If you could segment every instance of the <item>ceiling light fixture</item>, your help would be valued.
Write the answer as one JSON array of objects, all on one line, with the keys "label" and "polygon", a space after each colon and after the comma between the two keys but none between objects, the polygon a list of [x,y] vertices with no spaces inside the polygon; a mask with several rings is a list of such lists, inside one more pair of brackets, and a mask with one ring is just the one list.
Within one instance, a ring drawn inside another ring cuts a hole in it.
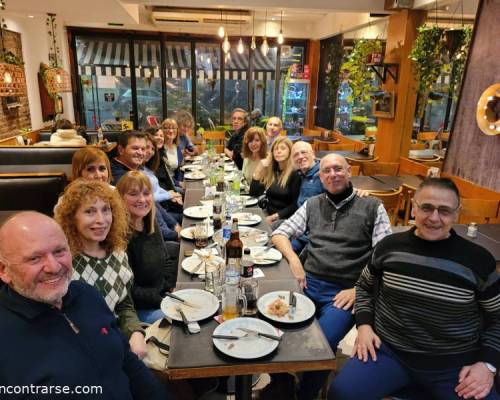
[{"label": "ceiling light fixture", "polygon": [[265,32],[263,40],[261,47],[261,53],[266,57],[269,51],[269,46],[267,42],[267,10],[266,8],[265,21]]},{"label": "ceiling light fixture", "polygon": [[255,30],[254,32],[255,24],[255,10],[252,15],[252,35],[250,48],[253,50],[255,50],[257,46],[256,47]]},{"label": "ceiling light fixture", "polygon": [[225,54],[229,53],[230,49],[230,43],[228,39],[227,32],[226,33],[224,40],[222,44],[222,48]]},{"label": "ceiling light fixture", "polygon": [[221,11],[221,24],[218,29],[218,35],[220,38],[224,38],[225,36],[225,30],[223,25],[223,21],[222,10]]},{"label": "ceiling light fixture", "polygon": [[282,45],[284,43],[283,28],[282,30],[283,22],[283,10],[281,10],[281,17],[280,26],[280,30],[277,41],[278,43],[278,44]]},{"label": "ceiling light fixture", "polygon": [[241,16],[241,12],[240,14],[240,19],[239,23],[240,33],[240,38],[237,47],[237,51],[239,54],[243,54],[244,52],[244,47],[241,35],[241,21],[242,23]]}]

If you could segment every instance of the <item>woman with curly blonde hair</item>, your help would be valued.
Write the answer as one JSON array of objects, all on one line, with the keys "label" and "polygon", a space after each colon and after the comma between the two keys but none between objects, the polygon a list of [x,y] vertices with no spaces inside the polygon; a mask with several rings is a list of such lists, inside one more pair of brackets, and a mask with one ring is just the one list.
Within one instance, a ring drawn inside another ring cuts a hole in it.
[{"label": "woman with curly blonde hair", "polygon": [[82,179],[77,179],[67,186],[55,212],[55,218],[65,232],[73,257],[73,279],[83,281],[95,287],[103,296],[109,308],[117,315],[120,328],[128,336],[131,349],[140,359],[146,355],[146,347],[144,333],[136,312],[131,295],[131,289],[133,281],[133,272],[129,265],[126,250],[127,243],[128,223],[127,213],[119,194],[107,183]]},{"label": "woman with curly blonde hair", "polygon": [[279,136],[274,141],[271,147],[270,153],[266,159],[262,160],[256,168],[251,181],[250,190],[250,196],[259,196],[265,192],[267,200],[266,210],[268,214],[266,221],[270,224],[276,221],[289,218],[297,209],[297,200],[300,192],[301,178],[297,171],[294,168],[291,156],[292,142],[287,137]]}]

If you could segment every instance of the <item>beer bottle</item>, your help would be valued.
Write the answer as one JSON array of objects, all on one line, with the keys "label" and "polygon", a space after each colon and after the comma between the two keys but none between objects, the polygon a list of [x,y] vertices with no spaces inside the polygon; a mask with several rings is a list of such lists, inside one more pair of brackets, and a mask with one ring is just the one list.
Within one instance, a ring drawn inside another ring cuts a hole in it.
[{"label": "beer bottle", "polygon": [[240,275],[241,269],[241,261],[243,250],[243,243],[239,237],[238,223],[238,219],[234,218],[232,223],[231,234],[230,238],[226,244],[226,262],[228,270],[232,270],[236,272]]}]

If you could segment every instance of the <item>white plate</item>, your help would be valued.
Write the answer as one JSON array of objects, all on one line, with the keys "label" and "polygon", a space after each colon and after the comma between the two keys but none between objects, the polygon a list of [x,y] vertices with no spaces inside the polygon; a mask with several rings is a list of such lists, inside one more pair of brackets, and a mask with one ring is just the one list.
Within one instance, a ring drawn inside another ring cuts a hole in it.
[{"label": "white plate", "polygon": [[262,221],[262,217],[260,215],[246,212],[242,213],[235,213],[231,215],[231,219],[236,218],[238,219],[238,225],[245,226],[253,226],[258,224]]},{"label": "white plate", "polygon": [[[280,261],[283,257],[281,252],[274,248],[268,248],[264,246],[254,246],[250,248],[250,254],[255,265],[269,265],[274,264]],[[258,257],[254,258],[254,256],[255,255]],[[260,257],[259,254],[263,254]]]},{"label": "white plate", "polygon": [[[243,243],[244,247],[249,247],[254,246],[265,243],[269,240],[269,236],[267,232],[254,228],[242,226],[239,228],[240,238]],[[219,243],[222,241],[221,237],[222,233],[221,230],[217,230],[214,234],[213,240]]]},{"label": "white plate", "polygon": [[224,171],[226,172],[230,172],[235,170],[236,168],[235,166],[230,164],[226,164],[224,167]]},{"label": "white plate", "polygon": [[[194,226],[190,226],[181,230],[180,235],[183,238],[189,240],[194,240]],[[209,226],[208,231],[208,237],[212,237],[212,236],[214,233],[213,227],[211,226]]]},{"label": "white plate", "polygon": [[258,200],[257,198],[246,195],[241,195],[241,197],[243,197],[246,199],[245,204],[246,207],[251,207],[258,204]]},{"label": "white plate", "polygon": [[194,172],[189,172],[184,175],[184,178],[190,180],[202,180],[206,178],[207,177],[206,174],[200,171],[192,171]]},{"label": "white plate", "polygon": [[[265,356],[273,352],[278,347],[279,341],[258,336],[249,336],[237,340],[213,339],[213,343],[218,350],[225,354],[238,359],[253,359]],[[213,335],[228,335],[243,336],[244,332],[236,328],[241,327],[279,336],[279,331],[266,321],[253,318],[236,318],[224,322],[215,329]]]},{"label": "white plate", "polygon": [[[195,254],[192,256],[184,259],[181,264],[182,269],[191,274],[200,275],[205,275],[205,265],[202,261],[200,257]],[[216,266],[220,264],[220,263],[225,261],[221,257],[214,255],[210,260],[209,266],[213,265]]]},{"label": "white plate", "polygon": [[202,165],[188,164],[180,167],[181,170],[184,171],[199,171],[203,169],[203,167]]},{"label": "white plate", "polygon": [[200,200],[200,202],[203,206],[212,208],[213,206],[213,200]]},{"label": "white plate", "polygon": [[176,309],[176,306],[181,305],[186,318],[191,322],[203,320],[209,318],[217,312],[219,308],[219,302],[216,296],[211,293],[204,290],[196,289],[182,289],[184,290],[175,291],[174,294],[179,297],[190,302],[198,307],[191,307],[182,305],[182,303],[173,299],[166,297],[162,300],[161,307],[162,312],[169,318],[178,321],[182,321],[182,318]]},{"label": "white plate", "polygon": [[259,312],[266,317],[274,321],[282,323],[299,323],[307,320],[314,316],[315,312],[315,305],[309,298],[302,294],[295,292],[294,293],[296,297],[296,313],[294,318],[291,320],[287,313],[281,317],[267,313],[267,309],[268,305],[278,298],[280,298],[287,304],[289,304],[289,291],[274,291],[261,296],[258,300],[257,305]]},{"label": "white plate", "polygon": [[183,210],[184,215],[190,218],[197,219],[204,219],[213,215],[213,212],[212,207],[198,206],[192,206],[194,207],[189,207]]}]

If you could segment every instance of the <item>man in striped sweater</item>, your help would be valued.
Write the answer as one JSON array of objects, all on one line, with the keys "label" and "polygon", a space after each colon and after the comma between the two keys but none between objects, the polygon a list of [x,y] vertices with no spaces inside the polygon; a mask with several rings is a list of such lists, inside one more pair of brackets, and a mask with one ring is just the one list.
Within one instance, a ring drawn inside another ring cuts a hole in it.
[{"label": "man in striped sweater", "polygon": [[329,399],[379,399],[412,385],[417,387],[421,398],[423,391],[427,391],[425,398],[446,399],[473,398],[500,399],[494,387],[494,378],[500,362],[500,280],[494,258],[488,251],[472,242],[457,235],[451,227],[457,218],[460,206],[458,189],[450,179],[430,178],[422,183],[415,195],[413,211],[416,227],[408,231],[386,237],[377,244],[369,264],[363,271],[356,285],[355,315],[358,332],[352,359],[346,364],[330,388]]}]

